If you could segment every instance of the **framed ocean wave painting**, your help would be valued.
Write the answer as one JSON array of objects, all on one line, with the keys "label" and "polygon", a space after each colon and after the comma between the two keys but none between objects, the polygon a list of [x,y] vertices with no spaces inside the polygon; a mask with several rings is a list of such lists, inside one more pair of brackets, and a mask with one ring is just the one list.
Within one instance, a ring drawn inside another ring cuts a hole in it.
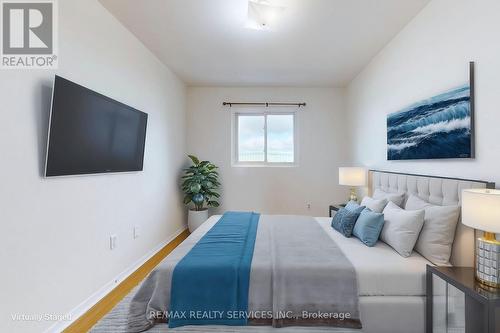
[{"label": "framed ocean wave painting", "polygon": [[387,160],[394,160],[464,158],[474,158],[474,63],[470,63],[469,82],[429,98],[413,104],[397,112],[389,114],[387,118]]}]

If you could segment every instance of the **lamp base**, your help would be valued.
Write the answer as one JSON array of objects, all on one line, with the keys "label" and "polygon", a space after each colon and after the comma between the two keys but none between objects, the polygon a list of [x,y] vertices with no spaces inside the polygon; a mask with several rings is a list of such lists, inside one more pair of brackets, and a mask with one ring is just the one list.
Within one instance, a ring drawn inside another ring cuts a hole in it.
[{"label": "lamp base", "polygon": [[349,200],[352,201],[353,201],[357,202],[358,200],[356,193],[356,192],[355,188],[351,188],[350,191],[351,191],[350,194]]},{"label": "lamp base", "polygon": [[485,232],[483,237],[477,239],[476,244],[476,279],[482,284],[489,287],[500,288],[500,242],[496,240],[494,233]]}]

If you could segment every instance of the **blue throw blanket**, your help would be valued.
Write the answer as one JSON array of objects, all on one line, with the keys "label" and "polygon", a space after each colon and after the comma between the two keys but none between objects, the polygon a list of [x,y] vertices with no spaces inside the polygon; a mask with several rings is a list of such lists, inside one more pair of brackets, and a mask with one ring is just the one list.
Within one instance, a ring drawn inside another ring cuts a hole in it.
[{"label": "blue throw blanket", "polygon": [[235,325],[239,326],[247,324],[248,295],[251,265],[260,214],[243,212],[227,212],[221,218],[200,240],[176,266],[173,272],[171,288],[171,299],[169,319],[169,327],[173,328],[186,325]]}]

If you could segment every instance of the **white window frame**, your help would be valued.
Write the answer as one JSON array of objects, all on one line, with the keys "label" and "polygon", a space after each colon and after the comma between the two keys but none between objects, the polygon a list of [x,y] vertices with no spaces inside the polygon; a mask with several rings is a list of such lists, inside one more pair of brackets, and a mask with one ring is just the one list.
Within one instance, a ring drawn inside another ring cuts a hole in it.
[{"label": "white window frame", "polygon": [[[267,110],[256,109],[248,109],[232,111],[231,118],[232,139],[231,146],[231,163],[233,167],[297,167],[299,158],[298,139],[298,113],[296,110],[292,110],[288,108],[285,110],[275,110],[271,111]],[[292,115],[293,119],[294,135],[293,133],[294,156],[294,162],[267,162],[267,115]],[[238,137],[238,129],[239,125],[238,118],[240,116],[264,116],[264,161],[239,161],[238,146],[239,146]]]}]

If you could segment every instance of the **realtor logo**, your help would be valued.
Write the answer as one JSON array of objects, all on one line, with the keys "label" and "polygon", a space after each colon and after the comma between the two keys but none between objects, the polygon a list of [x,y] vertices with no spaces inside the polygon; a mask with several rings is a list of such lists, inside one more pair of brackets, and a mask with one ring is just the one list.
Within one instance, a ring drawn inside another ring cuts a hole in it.
[{"label": "realtor logo", "polygon": [[56,5],[55,0],[40,0],[31,2],[8,0],[1,0],[2,34],[1,67],[5,69],[12,68],[16,69],[23,68],[44,68],[53,69],[57,67],[56,42]]}]

